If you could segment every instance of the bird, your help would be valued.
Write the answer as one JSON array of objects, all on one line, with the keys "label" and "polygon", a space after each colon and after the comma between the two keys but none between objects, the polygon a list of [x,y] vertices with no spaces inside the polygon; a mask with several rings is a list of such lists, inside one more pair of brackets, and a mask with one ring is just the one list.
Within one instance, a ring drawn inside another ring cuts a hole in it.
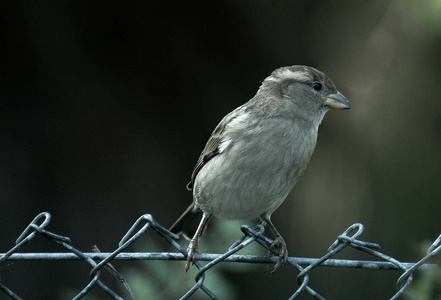
[{"label": "bird", "polygon": [[350,109],[351,105],[327,75],[315,68],[301,65],[293,65],[276,69],[268,77],[263,80],[254,97],[225,116],[215,128],[199,157],[191,175],[191,180],[187,187],[193,194],[193,202],[170,228],[171,233],[183,234],[183,223],[192,213],[203,212],[198,226],[189,243],[185,268],[186,272],[195,263],[199,250],[199,239],[212,216],[229,220],[247,220],[258,219],[271,230],[274,237],[271,247],[279,250],[278,260],[272,272],[277,271],[288,259],[287,244],[270,219],[272,214],[284,201],[307,167],[316,145],[319,127],[326,112],[331,109]]}]

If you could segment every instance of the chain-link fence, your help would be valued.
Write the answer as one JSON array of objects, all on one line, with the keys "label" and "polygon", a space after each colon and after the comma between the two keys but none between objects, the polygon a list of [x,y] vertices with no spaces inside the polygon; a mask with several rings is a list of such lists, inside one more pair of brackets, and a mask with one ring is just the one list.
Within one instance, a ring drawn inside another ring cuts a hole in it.
[{"label": "chain-link fence", "polygon": [[[151,215],[145,214],[136,221],[121,240],[117,249],[110,253],[102,253],[97,250],[90,253],[83,252],[72,246],[68,237],[62,236],[46,230],[51,218],[50,213],[42,212],[32,221],[18,238],[15,246],[5,253],[0,253],[0,264],[7,261],[41,261],[82,260],[87,262],[91,265],[90,280],[77,294],[73,299],[81,299],[94,288],[103,289],[112,299],[124,299],[102,280],[101,272],[106,269],[119,279],[129,293],[132,299],[136,299],[136,295],[132,291],[128,282],[113,268],[111,262],[118,260],[186,260],[186,250],[177,241],[178,237],[156,222]],[[389,298],[396,299],[405,294],[411,299],[419,299],[410,293],[408,288],[413,278],[413,273],[417,270],[435,268],[436,264],[425,263],[441,251],[441,234],[427,250],[427,255],[415,263],[405,263],[380,252],[378,244],[358,240],[363,231],[363,225],[357,223],[345,230],[329,248],[326,254],[319,258],[304,258],[290,257],[287,264],[299,271],[297,276],[298,288],[294,290],[289,299],[296,299],[301,293],[307,293],[317,300],[326,298],[315,291],[309,282],[310,271],[320,266],[355,268],[365,268],[381,270],[402,270],[402,274],[397,281],[397,292]],[[195,264],[198,269],[194,286],[183,295],[180,299],[189,299],[197,290],[201,290],[212,299],[220,299],[204,282],[212,267],[222,262],[263,263],[267,264],[277,262],[277,250],[270,247],[273,241],[263,235],[264,229],[260,224],[252,227],[243,224],[241,228],[243,235],[229,247],[228,251],[222,254],[199,254]],[[122,252],[145,233],[148,229],[153,230],[179,252]],[[38,234],[63,247],[68,252],[58,253],[19,253],[18,251],[34,239]],[[348,247],[367,253],[380,260],[371,261],[331,259],[338,253]],[[275,256],[237,255],[238,251],[247,247],[253,243],[257,243],[275,254]],[[7,286],[8,282],[0,277],[0,289],[12,299],[21,299],[18,291],[13,291]],[[200,261],[209,261],[204,266]]]}]

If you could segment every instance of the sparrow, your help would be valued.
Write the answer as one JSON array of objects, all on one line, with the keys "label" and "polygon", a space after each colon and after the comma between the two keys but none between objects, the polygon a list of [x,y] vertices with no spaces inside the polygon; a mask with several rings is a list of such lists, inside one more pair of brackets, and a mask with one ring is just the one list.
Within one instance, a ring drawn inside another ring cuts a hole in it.
[{"label": "sparrow", "polygon": [[271,247],[279,250],[278,260],[274,267],[273,273],[289,258],[285,241],[271,221],[271,215],[281,205],[305,170],[316,145],[319,125],[328,109],[351,109],[349,102],[336,88],[334,84],[323,72],[309,66],[295,65],[276,69],[263,81],[254,97],[225,116],[215,128],[198,159],[191,176],[191,180],[186,188],[193,191],[193,202],[169,230],[181,235],[183,223],[189,214],[202,211],[202,216],[196,231],[190,241],[187,251],[186,272],[190,268],[190,264],[196,261],[199,239],[211,217],[232,220],[251,220],[257,218],[270,229],[274,237]]}]

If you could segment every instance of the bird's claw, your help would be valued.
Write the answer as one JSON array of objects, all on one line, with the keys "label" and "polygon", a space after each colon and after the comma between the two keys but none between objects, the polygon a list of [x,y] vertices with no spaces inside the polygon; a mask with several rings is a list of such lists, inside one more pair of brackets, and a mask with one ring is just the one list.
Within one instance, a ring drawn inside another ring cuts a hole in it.
[{"label": "bird's claw", "polygon": [[198,241],[192,239],[189,244],[188,248],[187,249],[187,258],[185,268],[185,270],[187,273],[190,267],[192,263],[193,265],[196,261],[196,258],[198,254]]},{"label": "bird's claw", "polygon": [[[285,263],[287,262],[288,258],[288,253],[286,244],[283,238],[281,237],[276,237],[270,247],[271,248],[278,248],[279,251],[278,260],[273,269],[271,272],[273,274]],[[269,256],[274,256],[274,252],[269,251]]]}]

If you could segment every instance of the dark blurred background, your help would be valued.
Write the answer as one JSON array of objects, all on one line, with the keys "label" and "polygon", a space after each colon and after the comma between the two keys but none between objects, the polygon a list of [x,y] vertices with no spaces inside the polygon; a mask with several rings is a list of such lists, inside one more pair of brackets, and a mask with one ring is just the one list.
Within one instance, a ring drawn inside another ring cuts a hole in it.
[{"label": "dark blurred background", "polygon": [[[113,251],[124,234],[140,215],[149,213],[164,226],[169,226],[191,202],[191,194],[185,188],[197,158],[211,132],[223,116],[252,97],[263,79],[277,67],[296,64],[312,65],[325,72],[352,104],[352,111],[329,111],[321,127],[317,148],[307,171],[282,207],[272,217],[287,242],[290,256],[316,257],[325,254],[328,246],[352,223],[361,222],[367,227],[361,239],[379,243],[384,252],[402,261],[417,261],[423,254],[422,249],[440,234],[441,156],[441,3],[434,0],[424,1],[366,1],[137,1],[123,4],[117,1],[13,1],[1,3],[0,16],[0,238],[0,253],[9,250],[28,223],[40,212],[47,211],[53,215],[49,230],[71,237],[73,246],[86,252],[96,243],[102,251]],[[89,266],[79,262],[17,262],[0,266],[1,280],[25,299],[66,299],[83,288],[88,281]],[[297,289],[296,272],[287,266],[273,276],[264,266],[241,266],[218,267],[210,277],[215,278],[214,291],[228,299],[285,299]],[[329,299],[385,299],[393,295],[400,272],[320,268],[311,273],[311,286]],[[148,295],[149,299],[172,299],[181,296],[191,285],[193,276],[184,274],[183,262],[117,263],[139,295]],[[212,223],[201,242],[201,251],[223,252],[241,234],[235,225],[231,237],[215,238],[216,232],[230,226],[226,220]],[[153,233],[148,233],[131,251],[172,250]],[[38,238],[22,250],[42,252],[63,250],[43,238]],[[338,257],[360,259],[369,258],[354,251],[345,251]],[[103,299],[106,295],[95,288],[85,299]],[[198,293],[194,299],[206,298]]]}]

